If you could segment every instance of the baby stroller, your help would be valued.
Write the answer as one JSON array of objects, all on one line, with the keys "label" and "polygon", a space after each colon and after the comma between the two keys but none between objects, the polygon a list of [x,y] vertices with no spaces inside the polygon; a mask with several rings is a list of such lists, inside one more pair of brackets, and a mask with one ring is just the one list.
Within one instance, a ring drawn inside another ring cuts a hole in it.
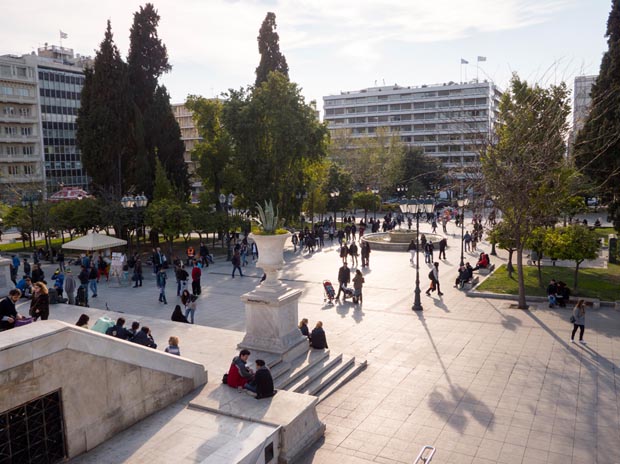
[{"label": "baby stroller", "polygon": [[329,280],[325,280],[323,281],[324,293],[324,302],[329,302],[329,304],[333,304],[333,300],[335,299],[335,290],[332,284]]}]

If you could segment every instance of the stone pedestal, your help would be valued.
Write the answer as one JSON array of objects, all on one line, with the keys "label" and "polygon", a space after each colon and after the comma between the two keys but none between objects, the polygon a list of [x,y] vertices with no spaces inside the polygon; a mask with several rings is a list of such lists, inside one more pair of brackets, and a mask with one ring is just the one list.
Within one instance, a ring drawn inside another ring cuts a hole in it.
[{"label": "stone pedestal", "polygon": [[245,303],[246,325],[246,335],[238,347],[248,349],[252,351],[258,351],[270,353],[280,356],[283,361],[287,362],[307,352],[308,348],[307,338],[302,335],[298,328],[298,301],[301,295],[301,290],[292,290],[282,285],[276,292],[273,286],[265,290],[259,287],[253,291],[242,295],[241,299]]},{"label": "stone pedestal", "polygon": [[10,265],[11,259],[0,258],[0,298],[3,298],[8,295],[9,291],[15,287],[10,279]]}]

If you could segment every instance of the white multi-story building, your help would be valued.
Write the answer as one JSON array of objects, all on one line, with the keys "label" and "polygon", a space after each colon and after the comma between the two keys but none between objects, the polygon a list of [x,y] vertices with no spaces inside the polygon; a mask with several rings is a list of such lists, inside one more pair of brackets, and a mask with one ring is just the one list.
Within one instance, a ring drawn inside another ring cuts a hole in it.
[{"label": "white multi-story building", "polygon": [[583,128],[591,107],[591,90],[593,85],[596,81],[598,75],[590,75],[588,76],[577,76],[574,80],[574,91],[573,114],[573,132],[575,135]]},{"label": "white multi-story building", "polygon": [[12,191],[12,196],[3,200],[14,202],[22,193],[34,190],[43,190],[49,195],[64,186],[88,188],[89,179],[81,163],[81,154],[76,143],[76,122],[84,79],[84,67],[92,63],[92,59],[74,54],[72,49],[47,44],[34,53],[21,56],[7,55],[0,57],[0,184],[8,187],[3,190]]},{"label": "white multi-story building", "polygon": [[42,139],[40,129],[40,114],[38,102],[37,77],[36,67],[28,64],[21,57],[9,56],[0,56],[0,201],[13,203],[18,200],[23,191],[40,190],[43,186],[44,181]]},{"label": "white multi-story building", "polygon": [[186,107],[184,103],[171,104],[175,119],[176,119],[181,131],[181,139],[185,146],[184,158],[191,179],[192,201],[197,203],[199,195],[202,191],[202,183],[195,173],[196,169],[196,163],[192,158],[191,153],[197,143],[202,140],[195,125],[193,118],[193,112]]},{"label": "white multi-story building", "polygon": [[346,133],[348,137],[372,137],[381,127],[397,135],[408,145],[420,147],[426,154],[439,158],[445,167],[456,171],[460,168],[465,168],[477,162],[481,146],[491,136],[493,124],[496,119],[501,91],[492,82],[474,82],[458,84],[451,82],[446,84],[403,87],[397,85],[367,88],[324,97],[324,118],[333,137]]}]

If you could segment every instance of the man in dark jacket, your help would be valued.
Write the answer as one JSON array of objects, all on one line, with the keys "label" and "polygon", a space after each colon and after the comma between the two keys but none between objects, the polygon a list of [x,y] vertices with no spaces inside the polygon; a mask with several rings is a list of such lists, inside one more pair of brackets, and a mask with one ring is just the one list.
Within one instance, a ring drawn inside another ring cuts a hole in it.
[{"label": "man in dark jacket", "polygon": [[437,259],[446,259],[446,255],[445,253],[447,246],[447,240],[444,236],[439,242],[439,258]]},{"label": "man in dark jacket", "polygon": [[131,338],[131,334],[128,330],[124,328],[125,319],[121,317],[117,319],[116,325],[113,326],[107,329],[106,334],[123,340],[127,340]]},{"label": "man in dark jacket", "polygon": [[154,341],[149,328],[145,326],[143,326],[140,331],[136,333],[136,334],[130,341],[144,346],[149,347],[156,349],[158,345]]},{"label": "man in dark jacket", "polygon": [[346,261],[345,261],[339,271],[338,275],[339,289],[337,294],[336,299],[339,299],[341,292],[346,285],[351,282],[350,274],[350,270],[347,265]]},{"label": "man in dark jacket", "polygon": [[0,301],[0,331],[8,330],[13,328],[16,320],[24,318],[16,311],[15,304],[21,298],[21,292],[17,289],[13,289],[9,291],[9,295]]},{"label": "man in dark jacket", "polygon": [[256,393],[256,399],[268,398],[273,396],[277,393],[274,389],[273,379],[271,374],[264,361],[258,358],[255,362],[257,368],[254,375],[254,380],[246,385],[245,388],[250,391]]}]

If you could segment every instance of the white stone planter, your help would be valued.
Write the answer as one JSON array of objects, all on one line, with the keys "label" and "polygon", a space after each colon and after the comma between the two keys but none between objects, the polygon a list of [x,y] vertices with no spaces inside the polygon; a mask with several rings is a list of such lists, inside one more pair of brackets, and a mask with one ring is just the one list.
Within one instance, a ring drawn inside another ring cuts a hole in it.
[{"label": "white stone planter", "polygon": [[257,266],[263,269],[266,275],[265,281],[261,284],[261,288],[266,289],[276,287],[280,287],[281,285],[278,279],[279,273],[284,263],[283,254],[284,245],[291,235],[288,231],[287,233],[278,235],[264,235],[250,234],[249,237],[255,241],[258,249],[259,257],[257,262]]}]

